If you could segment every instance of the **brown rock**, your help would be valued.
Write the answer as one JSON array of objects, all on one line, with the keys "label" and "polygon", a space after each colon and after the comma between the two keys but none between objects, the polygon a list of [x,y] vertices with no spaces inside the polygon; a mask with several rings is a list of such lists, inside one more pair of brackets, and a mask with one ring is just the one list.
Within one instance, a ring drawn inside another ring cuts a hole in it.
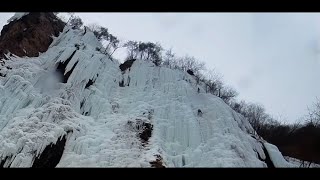
[{"label": "brown rock", "polygon": [[163,160],[161,156],[159,155],[155,155],[156,159],[155,161],[149,162],[151,165],[151,167],[158,168],[166,168],[163,163]]},{"label": "brown rock", "polygon": [[53,40],[51,36],[58,36],[63,29],[65,25],[65,23],[59,19],[52,13],[30,13],[17,20],[12,21],[8,24],[4,26],[1,32],[0,41],[0,58],[3,58],[5,53],[10,52],[20,57],[26,56],[31,57],[35,57],[39,55],[39,52],[45,52]]}]

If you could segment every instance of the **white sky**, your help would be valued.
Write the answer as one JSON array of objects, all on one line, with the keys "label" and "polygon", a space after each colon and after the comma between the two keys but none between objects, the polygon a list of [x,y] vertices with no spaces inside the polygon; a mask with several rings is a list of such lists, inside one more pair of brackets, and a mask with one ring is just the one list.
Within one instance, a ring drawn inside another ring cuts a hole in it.
[{"label": "white sky", "polygon": [[[215,68],[223,75],[225,83],[234,87],[240,94],[239,99],[263,104],[268,113],[276,117],[281,117],[282,121],[293,122],[307,113],[307,106],[311,105],[320,94],[320,40],[320,14],[314,13],[75,13],[82,18],[85,24],[94,23],[107,27],[111,33],[125,40],[131,40],[160,42],[164,48],[172,48],[177,55],[189,54],[207,63],[208,68]],[[0,13],[0,26],[1,28],[14,13]]]}]

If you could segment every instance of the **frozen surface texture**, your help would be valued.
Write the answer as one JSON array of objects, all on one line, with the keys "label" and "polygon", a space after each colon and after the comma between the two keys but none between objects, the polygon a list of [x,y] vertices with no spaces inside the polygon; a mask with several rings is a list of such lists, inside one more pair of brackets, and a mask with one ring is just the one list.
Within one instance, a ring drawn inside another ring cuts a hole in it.
[{"label": "frozen surface texture", "polygon": [[[122,71],[119,67],[119,62],[96,50],[102,46],[90,30],[73,30],[66,27],[59,37],[55,38],[47,51],[38,57],[30,58],[11,57],[7,62],[0,67],[0,89],[0,165],[6,167],[32,167],[35,161],[47,162],[52,157],[47,155],[51,148],[63,149],[63,155],[55,155],[55,161],[59,162],[56,167],[151,167],[154,162],[162,162],[159,166],[172,167],[266,167],[263,145],[254,134],[251,126],[246,119],[234,111],[219,98],[208,93],[197,93],[197,88],[202,86],[197,84],[194,77],[185,72],[156,66],[152,63],[139,60],[134,61],[131,67]],[[280,166],[286,166],[279,151],[269,144],[265,144],[274,162]],[[198,109],[202,110],[202,116],[197,115]]]}]

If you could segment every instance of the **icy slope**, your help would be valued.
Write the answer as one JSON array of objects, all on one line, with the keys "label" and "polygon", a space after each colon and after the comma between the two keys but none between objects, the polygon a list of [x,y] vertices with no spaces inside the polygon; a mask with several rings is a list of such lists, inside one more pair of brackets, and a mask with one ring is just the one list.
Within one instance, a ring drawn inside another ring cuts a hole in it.
[{"label": "icy slope", "polygon": [[[131,67],[122,72],[119,67],[119,62],[95,50],[102,47],[90,30],[73,30],[66,27],[59,37],[53,41],[48,51],[35,58],[12,58],[0,67],[0,166],[9,167],[37,167],[46,162],[57,162],[49,166],[68,167],[150,167],[157,163],[167,167],[267,167],[263,144],[253,134],[253,130],[248,121],[235,112],[220,99],[208,93],[200,86],[201,92],[197,93],[197,84],[195,79],[187,73],[162,67],[157,67],[152,63],[136,60]],[[48,153],[53,147],[61,149],[61,153],[54,153],[54,157]],[[198,115],[198,109],[202,110],[202,114]]]}]

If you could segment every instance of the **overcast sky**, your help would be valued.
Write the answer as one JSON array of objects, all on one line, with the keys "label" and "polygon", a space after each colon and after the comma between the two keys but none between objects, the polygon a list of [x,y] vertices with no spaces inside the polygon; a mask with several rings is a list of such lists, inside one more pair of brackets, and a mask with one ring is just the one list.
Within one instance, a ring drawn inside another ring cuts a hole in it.
[{"label": "overcast sky", "polygon": [[[248,101],[262,104],[270,114],[287,122],[293,122],[307,113],[307,109],[320,95],[320,14],[312,13],[197,13],[75,13],[82,18],[85,24],[96,23],[108,28],[111,33],[125,40],[131,40],[160,42],[164,48],[172,48],[177,55],[189,54],[207,63],[207,68],[214,68],[221,73],[226,84],[234,87],[240,94],[238,98]],[[6,20],[11,17],[13,13],[0,13],[0,27],[6,24]]]}]

